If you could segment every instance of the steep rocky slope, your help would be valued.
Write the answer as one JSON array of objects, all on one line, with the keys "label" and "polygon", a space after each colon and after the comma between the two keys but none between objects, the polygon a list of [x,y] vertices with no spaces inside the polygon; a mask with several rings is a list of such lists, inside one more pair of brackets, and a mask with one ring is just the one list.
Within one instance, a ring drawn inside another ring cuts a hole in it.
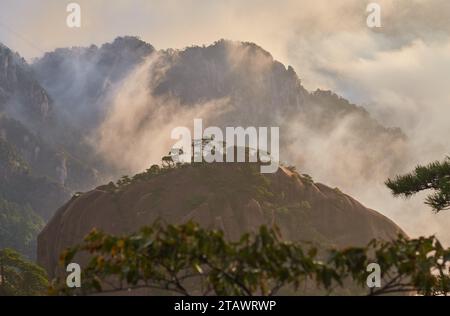
[{"label": "steep rocky slope", "polygon": [[[46,177],[50,181],[72,190],[84,189],[94,184],[97,178],[94,170],[77,157],[82,157],[83,153],[76,150],[70,143],[80,142],[80,138],[74,140],[74,134],[70,124],[61,120],[57,109],[55,110],[53,100],[37,80],[34,71],[25,60],[0,43],[0,139],[14,149],[16,153],[29,166],[29,172],[38,177]],[[47,210],[45,217],[49,217],[53,210]],[[0,178],[1,185],[5,182],[5,178]]]},{"label": "steep rocky slope", "polygon": [[48,219],[53,213],[69,196],[68,192],[60,185],[50,181],[44,177],[38,177],[30,173],[30,169],[28,165],[18,153],[14,147],[0,137],[0,249],[8,247],[13,248],[17,250],[31,258],[35,258],[36,254],[36,237],[38,232],[43,228],[44,224],[43,218]]},{"label": "steep rocky slope", "polygon": [[30,206],[41,216],[46,219],[50,218],[53,213],[59,205],[65,201],[69,196],[68,191],[61,185],[56,182],[51,181],[48,177],[40,176],[33,174],[30,167],[13,145],[0,138],[0,198],[26,206]]},{"label": "steep rocky slope", "polygon": [[22,117],[35,126],[43,122],[51,115],[52,107],[50,98],[46,92],[34,77],[33,72],[25,60],[5,46],[0,43],[0,111],[7,110],[15,115]]},{"label": "steep rocky slope", "polygon": [[[0,248],[11,247],[34,259],[36,255],[36,234],[50,217],[70,196],[69,192],[93,186],[96,180],[95,171],[73,155],[70,141],[76,133],[71,133],[69,125],[59,119],[57,111],[55,113],[52,99],[36,79],[34,72],[24,59],[0,43]],[[82,157],[82,153],[76,151],[76,156]]]},{"label": "steep rocky slope", "polygon": [[188,165],[176,169],[164,170],[154,167],[145,173],[139,174],[132,179],[124,178],[116,185],[112,183],[75,197],[61,208],[40,234],[38,240],[38,262],[46,268],[50,276],[55,276],[59,255],[65,248],[78,244],[93,227],[114,234],[122,234],[132,232],[158,219],[168,223],[181,223],[191,220],[198,222],[205,227],[223,229],[227,238],[234,239],[239,237],[242,233],[255,230],[261,225],[279,225],[285,239],[300,241],[311,242],[322,247],[364,245],[373,238],[391,239],[402,233],[401,229],[391,221],[375,211],[366,208],[355,200],[339,191],[313,181],[309,178],[283,167],[275,174],[263,175],[259,173],[259,167],[251,164],[209,164],[205,165]]}]

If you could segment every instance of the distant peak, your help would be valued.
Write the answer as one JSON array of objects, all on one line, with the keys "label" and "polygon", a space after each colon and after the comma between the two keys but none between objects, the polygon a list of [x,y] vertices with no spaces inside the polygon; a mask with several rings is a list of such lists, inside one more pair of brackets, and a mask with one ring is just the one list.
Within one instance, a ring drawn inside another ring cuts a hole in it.
[{"label": "distant peak", "polygon": [[119,37],[115,38],[113,42],[102,45],[102,48],[105,47],[111,46],[115,48],[127,47],[130,48],[137,48],[144,47],[150,50],[155,50],[155,48],[150,44],[142,40],[140,37],[136,36],[121,36],[123,37]]},{"label": "distant peak", "polygon": [[7,46],[0,42],[0,53],[3,57],[6,56],[9,58],[12,58],[12,61],[16,64],[22,66],[27,66],[27,63],[23,57],[18,53],[12,50]]},{"label": "distant peak", "polygon": [[[10,54],[14,52],[8,47],[7,46],[0,42],[0,52],[8,54]],[[16,54],[17,56],[17,53]]]},{"label": "distant peak", "polygon": [[241,48],[247,48],[252,52],[256,52],[261,53],[264,55],[273,59],[273,56],[266,50],[257,44],[253,42],[237,41],[230,40],[224,39],[220,39],[208,47],[219,47],[228,48],[232,47]]}]

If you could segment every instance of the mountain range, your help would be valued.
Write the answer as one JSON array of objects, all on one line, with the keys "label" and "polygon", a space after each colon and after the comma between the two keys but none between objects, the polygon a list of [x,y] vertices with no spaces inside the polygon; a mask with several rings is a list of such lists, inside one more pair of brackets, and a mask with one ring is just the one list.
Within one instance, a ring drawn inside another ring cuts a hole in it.
[{"label": "mountain range", "polygon": [[[22,225],[16,218],[31,218],[26,226],[29,237],[26,245],[21,246],[30,257],[34,257],[36,233],[75,192],[86,191],[125,174],[135,174],[160,161],[171,145],[170,130],[177,126],[190,126],[193,118],[200,117],[209,125],[222,127],[231,126],[280,126],[281,158],[302,168],[312,161],[321,161],[317,154],[320,146],[322,155],[331,155],[321,167],[342,177],[368,179],[375,176],[381,170],[394,170],[407,152],[408,142],[401,130],[382,126],[362,107],[353,104],[330,91],[306,91],[294,69],[275,60],[270,53],[253,43],[220,40],[208,46],[193,46],[181,50],[171,49],[159,50],[136,37],[120,37],[101,46],[62,48],[45,54],[29,64],[19,54],[0,44],[0,199],[3,203],[0,209],[1,218],[0,233],[10,236],[15,227]],[[10,238],[0,238],[0,248],[13,245]]]}]

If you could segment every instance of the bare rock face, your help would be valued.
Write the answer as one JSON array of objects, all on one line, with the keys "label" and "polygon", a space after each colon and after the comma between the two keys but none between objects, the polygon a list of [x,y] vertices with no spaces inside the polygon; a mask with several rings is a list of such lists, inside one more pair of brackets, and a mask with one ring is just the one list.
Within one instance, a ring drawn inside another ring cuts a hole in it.
[{"label": "bare rock face", "polygon": [[[237,239],[243,232],[255,231],[259,226],[277,224],[285,238],[294,241],[306,241],[314,243],[321,247],[336,247],[366,245],[372,238],[391,239],[403,233],[397,225],[384,216],[365,207],[349,196],[321,184],[313,183],[311,179],[282,167],[275,174],[265,175],[260,174],[258,166],[247,164],[210,164],[198,166],[191,165],[169,170],[156,170],[135,176],[133,180],[118,186],[112,183],[75,197],[62,206],[38,237],[38,262],[47,269],[51,278],[58,273],[58,255],[66,248],[80,243],[85,235],[95,228],[114,234],[128,234],[158,219],[168,223],[183,223],[189,220],[198,222],[205,227],[223,229],[228,239]],[[82,264],[84,258],[78,258]]]},{"label": "bare rock face", "polygon": [[[40,177],[45,177],[56,184],[67,187],[70,191],[88,187],[92,187],[96,180],[95,170],[83,161],[82,147],[72,145],[80,143],[80,139],[76,137],[76,133],[67,120],[62,120],[60,113],[55,109],[53,100],[40,83],[35,72],[27,62],[17,53],[0,43],[0,138],[14,148],[19,156],[28,164],[33,175]],[[44,211],[44,217],[48,218],[61,203],[58,197],[58,204]],[[0,185],[5,184],[4,179],[0,176]],[[49,201],[47,205],[53,204]]]},{"label": "bare rock face", "polygon": [[7,103],[12,114],[21,116],[28,120],[41,123],[46,121],[51,114],[52,108],[52,103],[48,95],[35,78],[34,74],[30,67],[25,60],[0,43],[0,111]]}]

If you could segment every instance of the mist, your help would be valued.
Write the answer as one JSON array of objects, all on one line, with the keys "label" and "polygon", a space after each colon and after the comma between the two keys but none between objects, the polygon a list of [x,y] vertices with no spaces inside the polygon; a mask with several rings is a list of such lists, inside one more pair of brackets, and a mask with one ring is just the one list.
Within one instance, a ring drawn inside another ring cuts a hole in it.
[{"label": "mist", "polygon": [[[161,156],[166,154],[171,144],[170,131],[175,126],[191,126],[193,117],[202,117],[211,125],[277,124],[281,126],[283,159],[316,180],[340,189],[395,221],[411,236],[436,234],[443,242],[450,243],[450,213],[433,214],[423,203],[423,194],[408,200],[394,198],[383,183],[387,178],[409,171],[416,165],[442,159],[449,154],[450,80],[450,2],[443,0],[415,0],[377,1],[382,7],[382,29],[369,29],[366,25],[366,2],[357,0],[335,1],[229,1],[226,5],[209,1],[118,1],[113,4],[105,1],[79,1],[85,13],[83,29],[77,31],[55,26],[64,21],[66,15],[63,4],[50,0],[41,2],[39,6],[50,14],[31,15],[20,8],[26,6],[26,1],[2,1],[15,14],[24,16],[22,22],[2,19],[23,38],[32,39],[33,45],[2,29],[0,40],[31,59],[57,47],[98,44],[110,41],[118,35],[135,34],[160,49],[209,44],[221,38],[255,42],[268,51],[285,65],[292,65],[306,90],[313,91],[318,88],[333,91],[365,109],[384,127],[400,127],[406,138],[399,137],[393,142],[383,135],[359,137],[364,128],[358,126],[361,118],[353,113],[341,116],[323,132],[311,127],[302,113],[292,114],[265,104],[246,104],[246,111],[236,111],[241,105],[222,98],[203,100],[186,106],[181,96],[154,93],[165,70],[160,69],[161,56],[145,56],[145,60],[137,62],[130,73],[123,73],[116,82],[108,82],[100,103],[102,110],[97,118],[99,125],[86,138],[105,161],[124,173],[140,172],[153,163],[159,163]],[[242,65],[242,57],[248,54],[238,49],[229,49],[229,66]],[[253,68],[251,75],[265,74],[268,68],[263,57]],[[74,88],[67,100],[84,93],[82,88]],[[82,72],[92,66],[75,63],[74,67]],[[58,100],[60,91],[55,90],[52,96]],[[265,88],[264,84],[253,92],[259,93]],[[127,24],[115,23],[118,16]],[[32,4],[31,11],[38,9],[37,4]]]},{"label": "mist", "polygon": [[[405,128],[406,136],[399,130],[383,129],[379,122],[383,122],[381,112],[374,112],[379,121],[367,119],[371,116],[362,109],[339,115],[338,119],[332,120],[322,128],[311,124],[311,119],[326,116],[326,109],[322,109],[316,104],[307,102],[306,106],[317,113],[294,112],[270,109],[271,103],[261,103],[258,110],[251,104],[240,104],[234,99],[215,99],[187,105],[182,101],[183,96],[176,97],[169,93],[160,95],[155,92],[157,88],[167,77],[166,71],[175,65],[168,63],[165,51],[150,56],[125,78],[113,86],[107,98],[110,103],[104,106],[109,109],[98,129],[93,132],[89,140],[99,155],[123,174],[133,174],[161,162],[161,157],[167,154],[174,142],[170,137],[171,129],[180,126],[192,127],[193,118],[203,118],[207,124],[217,126],[246,126],[261,123],[282,127],[282,161],[296,166],[300,172],[310,174],[315,180],[338,189],[356,198],[367,206],[384,214],[395,221],[411,236],[436,234],[445,243],[449,242],[446,224],[449,218],[445,213],[437,215],[423,204],[423,194],[411,200],[395,199],[384,185],[385,179],[408,171],[421,161],[425,163],[432,159],[441,159],[446,151],[438,152],[442,148],[429,141],[425,151],[423,147],[427,137],[416,137]],[[271,58],[261,54],[254,63],[248,63],[248,58],[255,58],[249,48],[229,43],[226,60],[230,69],[240,69],[245,63],[252,71],[252,76],[261,77],[270,69]],[[257,95],[268,88],[263,85],[255,87]],[[266,117],[267,111],[272,115],[270,120]]]},{"label": "mist", "polygon": [[152,95],[153,88],[161,75],[162,70],[155,66],[159,58],[158,54],[154,54],[140,65],[128,76],[111,89],[109,108],[102,123],[89,137],[89,141],[106,162],[124,174],[133,174],[148,168],[153,164],[161,164],[161,158],[170,151],[175,141],[169,137],[173,128],[181,126],[193,129],[193,119],[197,117],[203,118],[207,121],[225,111],[227,106],[227,100],[217,100],[183,108],[178,99],[167,97],[160,97]]}]

